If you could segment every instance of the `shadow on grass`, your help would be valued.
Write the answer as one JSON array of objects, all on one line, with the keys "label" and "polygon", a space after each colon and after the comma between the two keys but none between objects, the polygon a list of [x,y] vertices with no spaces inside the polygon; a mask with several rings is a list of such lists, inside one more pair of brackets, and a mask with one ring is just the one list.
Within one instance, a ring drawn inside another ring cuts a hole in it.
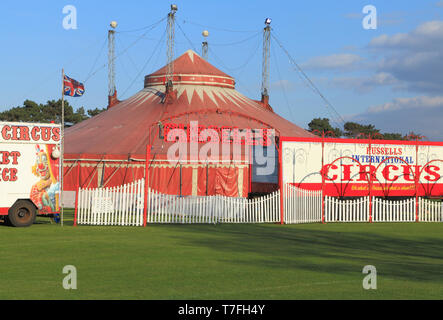
[{"label": "shadow on grass", "polygon": [[[24,228],[31,228],[32,226],[39,225],[59,225],[54,222],[51,222],[48,218],[45,222],[45,220],[39,220],[35,221],[33,225]],[[8,224],[4,221],[1,221],[0,224],[0,228],[16,228],[13,226]]]},{"label": "shadow on grass", "polygon": [[[49,225],[60,226],[60,223],[56,223],[53,219],[47,216],[37,216],[36,220],[33,225]],[[65,209],[64,218],[64,225],[67,226],[73,226],[74,216],[74,210],[72,209]],[[13,228],[13,227],[9,225],[4,221],[0,220],[0,228],[2,227]]]},{"label": "shadow on grass", "polygon": [[[364,266],[370,264],[376,266],[378,274],[391,278],[419,281],[443,281],[443,236],[430,237],[425,233],[427,225],[406,225],[412,229],[417,227],[424,232],[420,235],[404,232],[398,237],[393,236],[390,227],[383,225],[383,230],[374,228],[370,225],[348,225],[334,226],[328,229],[328,225],[311,227],[300,226],[240,225],[219,225],[215,226],[195,225],[185,226],[168,226],[177,229],[175,236],[184,245],[200,246],[227,253],[226,258],[231,264],[248,265],[252,264],[277,270],[291,268],[319,272],[340,274],[361,273]],[[402,224],[392,225],[392,228],[402,228]],[[193,233],[189,237],[186,233]],[[199,236],[195,237],[196,232]]]}]

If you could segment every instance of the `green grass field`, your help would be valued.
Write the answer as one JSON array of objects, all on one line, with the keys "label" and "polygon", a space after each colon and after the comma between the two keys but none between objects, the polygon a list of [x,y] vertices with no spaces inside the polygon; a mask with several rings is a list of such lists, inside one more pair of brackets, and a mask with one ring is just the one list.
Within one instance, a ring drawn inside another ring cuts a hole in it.
[{"label": "green grass field", "polygon": [[[72,214],[67,214],[65,226],[51,224],[49,220],[39,218],[36,225],[29,228],[17,229],[0,225],[1,256],[0,271],[0,299],[443,299],[443,224],[412,223],[408,224],[362,224],[258,225],[151,225],[146,228],[134,227],[94,227],[88,226],[72,227]],[[66,275],[61,272],[65,265],[75,265],[78,273],[78,290],[64,290],[61,283]],[[377,269],[377,290],[363,290],[362,285],[364,265],[374,265]]]}]

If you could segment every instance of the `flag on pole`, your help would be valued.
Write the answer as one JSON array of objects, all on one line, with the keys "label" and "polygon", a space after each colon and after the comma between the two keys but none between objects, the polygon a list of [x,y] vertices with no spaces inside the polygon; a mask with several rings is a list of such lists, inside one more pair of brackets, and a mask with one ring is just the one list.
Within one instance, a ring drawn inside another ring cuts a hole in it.
[{"label": "flag on pole", "polygon": [[74,97],[79,97],[83,95],[85,90],[84,87],[83,83],[81,83],[65,75],[64,76],[64,95]]},{"label": "flag on pole", "polygon": [[60,198],[61,210],[60,220],[61,222],[61,226],[63,226],[64,208],[63,194],[64,190],[63,186],[64,166],[64,96],[79,97],[83,95],[85,90],[84,88],[84,84],[77,81],[65,75],[63,68],[62,71],[62,101],[61,138],[61,167],[59,168],[60,172],[61,188]]}]

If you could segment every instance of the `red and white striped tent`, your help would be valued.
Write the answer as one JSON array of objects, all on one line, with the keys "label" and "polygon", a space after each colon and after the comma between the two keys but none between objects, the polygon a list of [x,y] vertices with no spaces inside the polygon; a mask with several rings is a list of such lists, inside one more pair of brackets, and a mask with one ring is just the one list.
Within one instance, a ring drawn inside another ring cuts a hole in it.
[{"label": "red and white striped tent", "polygon": [[[166,92],[168,65],[145,77],[144,88],[126,100],[117,102],[99,115],[68,128],[65,133],[65,190],[75,190],[79,187],[110,187],[130,182],[145,176],[146,146],[151,144],[149,174],[149,186],[163,193],[189,195],[210,195],[219,194],[244,198],[248,193],[275,189],[267,184],[251,182],[251,168],[246,153],[242,152],[240,159],[225,161],[192,161],[188,157],[179,163],[167,161],[167,150],[173,143],[167,139],[168,129],[177,127],[186,129],[195,120],[201,128],[212,128],[221,133],[222,128],[251,129],[274,129],[276,136],[309,137],[313,135],[276,114],[267,102],[252,100],[235,90],[235,80],[209,63],[192,50],[188,50],[173,62],[173,90]],[[199,149],[204,144],[198,144]]]}]

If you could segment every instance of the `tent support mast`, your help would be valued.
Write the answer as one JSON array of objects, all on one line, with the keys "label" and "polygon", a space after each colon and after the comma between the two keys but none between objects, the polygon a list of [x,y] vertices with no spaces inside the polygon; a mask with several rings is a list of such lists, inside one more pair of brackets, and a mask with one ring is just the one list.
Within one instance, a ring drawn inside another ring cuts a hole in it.
[{"label": "tent support mast", "polygon": [[175,28],[175,14],[177,10],[177,5],[171,5],[171,10],[168,14],[167,25],[167,72],[165,79],[166,89],[164,102],[168,103],[170,97],[173,92],[173,78],[174,68],[173,64],[174,56],[174,50]]},{"label": "tent support mast", "polygon": [[271,19],[267,18],[265,21],[266,26],[263,31],[263,50],[262,73],[262,84],[261,93],[262,97],[261,101],[267,105],[269,101],[269,73],[270,49],[271,27],[270,28]]}]

